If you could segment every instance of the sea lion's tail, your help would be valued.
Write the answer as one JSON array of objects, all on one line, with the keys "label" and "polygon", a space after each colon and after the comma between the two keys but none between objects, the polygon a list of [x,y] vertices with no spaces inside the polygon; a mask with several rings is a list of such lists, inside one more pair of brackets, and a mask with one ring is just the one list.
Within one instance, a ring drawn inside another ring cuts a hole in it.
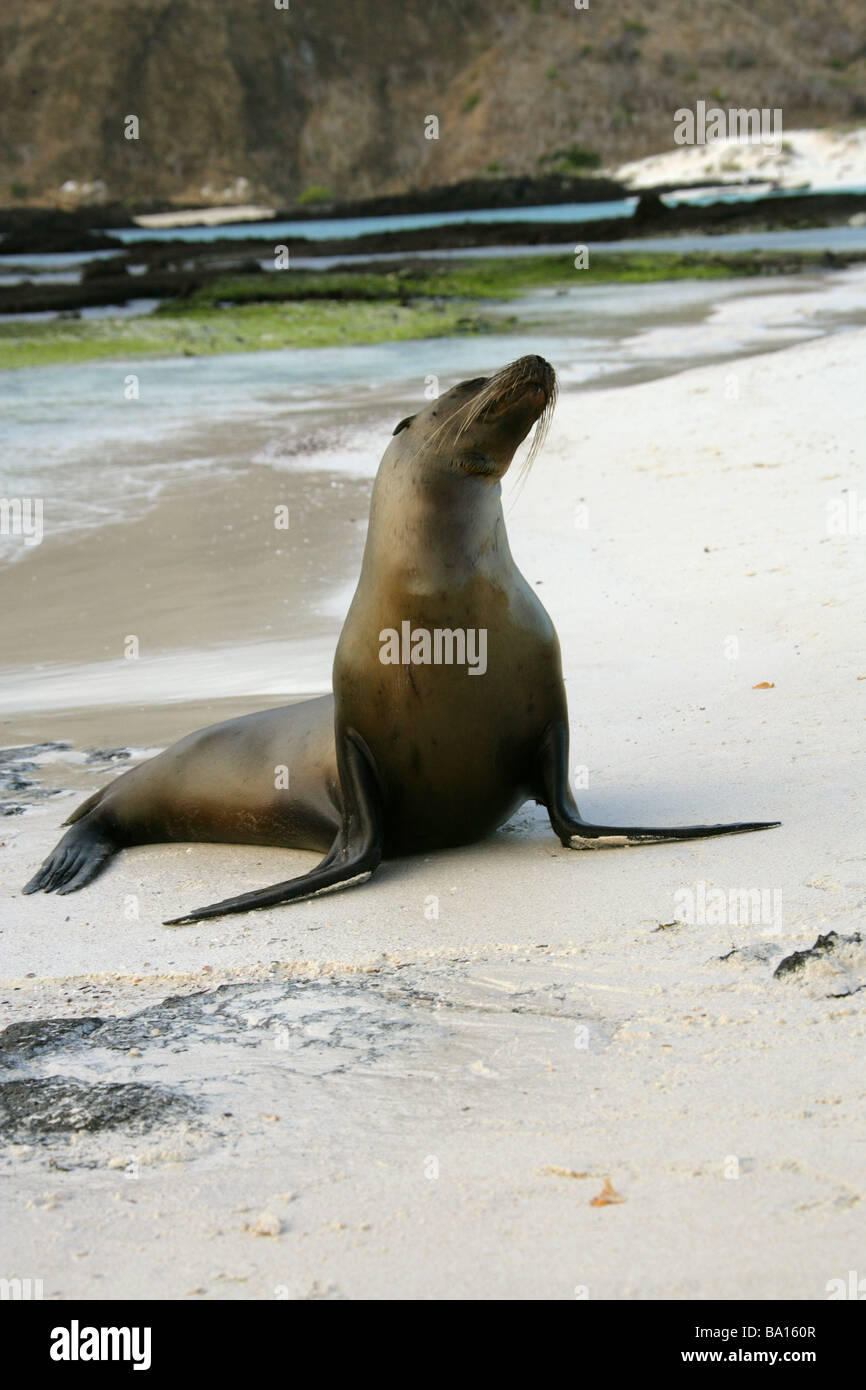
[{"label": "sea lion's tail", "polygon": [[64,895],[81,889],[94,878],[119,846],[107,831],[105,825],[87,816],[74,823],[23,889],[22,893],[31,894],[40,890]]}]

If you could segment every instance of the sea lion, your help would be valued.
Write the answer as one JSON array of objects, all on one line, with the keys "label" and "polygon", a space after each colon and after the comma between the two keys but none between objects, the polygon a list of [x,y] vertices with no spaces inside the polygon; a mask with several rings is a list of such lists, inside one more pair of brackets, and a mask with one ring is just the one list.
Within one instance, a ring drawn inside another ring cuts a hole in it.
[{"label": "sea lion", "polygon": [[[378,470],[360,579],[337,646],[332,695],[242,717],[200,730],[104,787],[73,812],[69,830],[24,890],[68,893],[84,887],[123,846],[164,841],[240,842],[316,850],[325,855],[315,869],[292,880],[210,905],[173,919],[171,925],[293,901],[370,876],[383,857],[422,852],[479,840],[500,826],[528,799],[544,805],[563,846],[581,848],[687,839],[770,828],[778,821],[663,828],[604,826],[582,820],[569,786],[567,710],[558,639],[551,619],[511,557],[501,503],[501,483],[517,448],[537,422],[534,450],[548,422],[556,394],[555,372],[543,358],[527,355],[493,376],[462,382],[396,427]],[[283,789],[278,770],[288,767],[288,789]]]}]

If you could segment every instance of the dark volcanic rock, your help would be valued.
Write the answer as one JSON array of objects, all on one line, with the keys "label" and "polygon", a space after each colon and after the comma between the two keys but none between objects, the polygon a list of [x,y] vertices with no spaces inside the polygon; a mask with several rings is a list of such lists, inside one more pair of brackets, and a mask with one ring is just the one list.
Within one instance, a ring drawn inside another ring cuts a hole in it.
[{"label": "dark volcanic rock", "polygon": [[123,243],[117,238],[105,233],[80,230],[72,228],[47,228],[35,223],[32,227],[22,231],[8,233],[0,243],[0,255],[17,255],[78,252],[111,249],[123,249]]},{"label": "dark volcanic rock", "polygon": [[668,218],[669,210],[658,193],[650,191],[641,195],[633,215],[633,227],[643,230],[649,227],[655,228],[659,223],[664,224]]},{"label": "dark volcanic rock", "polygon": [[86,763],[110,763],[128,760],[131,756],[129,748],[125,747],[110,749],[91,749],[86,752]]},{"label": "dark volcanic rock", "polygon": [[31,1138],[83,1131],[90,1132],[119,1129],[142,1132],[168,1120],[182,1119],[192,1114],[196,1108],[191,1101],[161,1087],[136,1083],[87,1083],[65,1077],[56,1076],[41,1079],[27,1078],[0,1083],[0,1133],[5,1139],[20,1142]]},{"label": "dark volcanic rock", "polygon": [[149,275],[131,276],[124,270],[121,275],[113,268],[101,276],[96,274],[77,284],[45,283],[29,280],[13,286],[0,287],[0,312],[8,314],[42,311],[66,312],[88,307],[122,305],[134,299],[156,299],[186,297],[206,281],[203,274],[166,272]]},{"label": "dark volcanic rock", "polygon": [[99,1028],[103,1021],[95,1016],[75,1019],[51,1019],[19,1022],[8,1025],[0,1034],[0,1060],[7,1063],[27,1061],[43,1052],[85,1040],[91,1032]]},{"label": "dark volcanic rock", "polygon": [[312,220],[324,217],[373,217],[422,212],[449,212],[619,200],[627,195],[626,187],[612,179],[600,176],[583,178],[552,174],[540,176],[519,176],[467,179],[446,185],[365,199],[318,203],[313,206],[293,206],[279,211],[276,217],[287,220]]},{"label": "dark volcanic rock", "polygon": [[7,816],[21,814],[28,803],[58,794],[56,789],[39,788],[34,778],[28,777],[22,774],[38,771],[38,765],[32,760],[35,756],[45,752],[66,750],[71,746],[67,743],[50,742],[40,744],[0,750],[0,797],[5,793],[27,793],[23,802],[0,800],[0,815]]},{"label": "dark volcanic rock", "polygon": [[810,961],[817,960],[833,954],[844,945],[859,945],[862,941],[861,933],[855,933],[849,936],[840,936],[834,930],[824,935],[819,935],[811,948],[795,951],[781,961],[774,971],[774,979],[803,971]]}]

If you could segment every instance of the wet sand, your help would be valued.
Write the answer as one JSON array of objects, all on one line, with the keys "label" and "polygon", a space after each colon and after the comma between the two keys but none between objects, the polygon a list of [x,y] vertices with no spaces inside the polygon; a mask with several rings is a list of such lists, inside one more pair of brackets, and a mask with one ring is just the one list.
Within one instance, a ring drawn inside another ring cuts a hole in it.
[{"label": "wet sand", "polygon": [[[111,704],[184,700],[194,690],[203,700],[229,698],[247,689],[262,692],[262,679],[256,680],[257,649],[276,694],[328,689],[331,658],[342,616],[333,612],[333,595],[356,574],[365,536],[369,483],[328,473],[293,474],[252,466],[212,482],[197,477],[182,493],[175,488],[143,513],[83,535],[46,536],[36,556],[8,569],[4,580],[12,602],[3,622],[7,649],[19,658],[4,678],[2,706],[6,715],[39,708],[52,711],[48,724],[73,701],[100,709]],[[277,507],[289,508],[289,530],[274,527]],[[138,639],[137,657],[126,657],[131,637]],[[284,677],[280,681],[280,643],[285,650]],[[12,734],[22,735],[23,726],[13,721]]]}]

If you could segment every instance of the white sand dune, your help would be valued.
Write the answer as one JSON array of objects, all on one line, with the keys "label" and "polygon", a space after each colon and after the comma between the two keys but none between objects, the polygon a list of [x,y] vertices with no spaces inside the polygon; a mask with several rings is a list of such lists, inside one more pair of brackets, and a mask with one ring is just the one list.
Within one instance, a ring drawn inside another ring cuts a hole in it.
[{"label": "white sand dune", "polygon": [[609,172],[632,189],[637,190],[663,184],[690,184],[711,179],[721,184],[737,184],[746,178],[760,180],[779,188],[825,190],[866,185],[866,126],[849,130],[785,130],[777,144],[766,146],[732,138],[716,140],[708,144],[677,147],[660,154],[629,162]]},{"label": "white sand dune", "polygon": [[[589,776],[580,800],[593,817],[660,823],[778,816],[783,828],[759,835],[586,855],[564,851],[535,807],[485,845],[385,866],[367,886],[295,906],[168,931],[163,916],[298,872],[309,855],[201,845],[139,848],[124,854],[79,896],[20,898],[18,887],[56,838],[61,806],[52,804],[6,823],[0,1021],[125,1014],[222,983],[255,982],[223,1027],[217,995],[197,1023],[156,1012],[124,1046],[53,1044],[26,1073],[178,1086],[204,1109],[140,1136],[83,1130],[59,1150],[61,1169],[49,1172],[39,1143],[3,1153],[3,1273],[43,1277],[46,1296],[544,1298],[826,1298],[827,1282],[862,1264],[866,948],[852,939],[863,924],[865,526],[852,525],[866,492],[865,328],[833,337],[628,388],[564,396],[550,441],[508,517],[513,551],[559,628],[571,708],[574,764]],[[685,921],[687,893],[764,891],[773,909],[765,920]],[[779,961],[832,931],[840,938],[799,972],[773,976]],[[607,1177],[624,1202],[592,1207]]]}]

